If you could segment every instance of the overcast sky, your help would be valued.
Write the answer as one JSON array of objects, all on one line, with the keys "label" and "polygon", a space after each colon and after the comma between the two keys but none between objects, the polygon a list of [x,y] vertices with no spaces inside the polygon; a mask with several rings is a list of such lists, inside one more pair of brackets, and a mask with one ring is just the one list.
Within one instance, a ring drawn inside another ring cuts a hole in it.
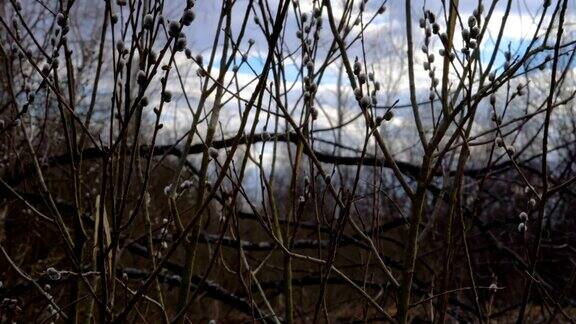
[{"label": "overcast sky", "polygon": [[[377,16],[364,31],[364,47],[368,69],[374,72],[374,78],[382,84],[382,90],[377,98],[379,105],[386,106],[398,101],[399,108],[395,109],[395,118],[382,131],[394,133],[402,131],[405,139],[398,151],[412,146],[416,141],[411,112],[401,107],[409,105],[408,76],[406,64],[405,1],[392,0],[386,2],[386,13]],[[177,53],[176,63],[183,81],[189,107],[175,72],[171,74],[168,87],[175,95],[175,99],[166,107],[164,118],[166,139],[170,140],[187,130],[191,117],[191,109],[195,111],[200,90],[199,79],[196,73],[197,66],[182,53]],[[522,54],[535,31],[543,9],[541,0],[514,1],[503,32],[502,42],[493,69],[501,73],[505,52],[509,47],[514,56]],[[184,29],[188,41],[187,46],[193,55],[202,54],[206,63],[214,41],[222,1],[197,0],[195,7],[196,18],[192,24]],[[249,38],[256,42],[247,55],[247,61],[239,69],[237,76],[239,87],[245,89],[239,94],[246,99],[250,97],[263,66],[268,49],[268,45],[260,29],[254,21],[252,12],[243,40],[239,47],[246,54]],[[415,70],[417,97],[419,101],[427,101],[431,81],[423,66],[426,55],[420,50],[424,40],[424,32],[418,25],[425,9],[435,13],[442,32],[446,25],[441,1],[413,1],[412,13],[415,56]],[[292,6],[285,25],[283,49],[285,53],[294,52],[293,59],[284,63],[288,85],[294,85],[288,95],[290,108],[298,117],[302,104],[301,76],[299,72],[302,56],[297,36],[297,15]],[[71,21],[75,34],[89,49],[96,50],[102,21],[103,1],[77,0]],[[336,60],[327,69],[319,85],[316,100],[321,113],[314,127],[318,129],[334,125],[337,116],[336,103],[337,80],[342,61]],[[499,0],[496,6],[481,47],[483,65],[488,61],[494,50],[494,40],[499,32],[507,1]],[[238,101],[230,101],[223,110],[221,120],[225,132],[232,133],[238,124]],[[477,1],[460,1],[459,10],[462,21],[457,24],[455,40],[456,48],[462,45],[461,29],[466,26],[467,19],[477,7]],[[326,10],[323,10],[323,26],[317,58],[318,63],[326,57],[327,49],[333,39],[328,23]],[[345,99],[345,120],[357,115],[359,110],[345,75],[342,88]],[[239,33],[248,0],[237,0],[232,14],[232,31],[235,36]],[[366,124],[361,119],[345,128],[350,144],[357,145],[364,136],[363,130]],[[186,1],[165,1],[164,17],[169,20],[179,19]],[[101,102],[107,103],[113,86],[112,77],[108,72],[100,86]],[[574,40],[575,10],[567,10],[565,42]],[[363,23],[367,23],[384,2],[369,0],[363,15]],[[433,37],[429,51],[437,56],[435,65],[437,77],[442,74],[438,52],[440,43],[437,37]],[[300,11],[311,17],[315,1],[299,1]],[[352,58],[362,55],[362,44],[358,41],[349,48],[348,55]],[[32,5],[25,7],[31,18],[44,9],[31,0],[25,0]],[[86,74],[85,93],[90,93],[91,87],[90,77],[95,67],[92,61]],[[332,1],[335,17],[340,17],[342,10],[341,1]],[[51,18],[49,14],[45,22],[36,26],[39,30],[51,24]],[[278,5],[276,0],[268,0],[270,10],[274,13]],[[361,28],[354,25],[348,41],[358,34]],[[126,13],[113,4],[113,10],[125,19]],[[544,24],[548,23],[555,4],[549,8]],[[157,103],[158,96],[151,95],[151,108]],[[545,74],[546,70],[535,72],[535,79]],[[45,3],[54,12],[58,12],[58,7]],[[229,70],[226,83],[232,80],[233,73]],[[321,133],[317,136],[333,136],[333,133]],[[213,69],[213,75],[218,75],[218,65]],[[357,15],[359,11],[356,3],[353,16]],[[107,58],[107,67],[109,72],[111,59]],[[484,16],[488,10],[488,1],[483,1],[486,5]],[[108,32],[108,46],[113,46]],[[155,47],[159,48],[164,44],[160,40]],[[549,44],[553,43],[555,32],[550,39]],[[423,112],[424,118],[428,117],[426,108]],[[575,6],[574,1],[569,1],[571,7]]]}]

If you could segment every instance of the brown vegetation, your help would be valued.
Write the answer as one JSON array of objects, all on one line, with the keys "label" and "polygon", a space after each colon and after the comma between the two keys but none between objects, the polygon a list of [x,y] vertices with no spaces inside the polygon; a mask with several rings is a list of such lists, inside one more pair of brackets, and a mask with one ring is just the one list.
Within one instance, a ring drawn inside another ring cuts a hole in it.
[{"label": "brown vegetation", "polygon": [[[159,0],[52,1],[10,0],[0,4],[0,323],[73,323],[340,322],[519,322],[574,322],[576,318],[576,153],[575,4],[567,0],[525,2],[521,12],[517,1],[439,1],[423,8],[420,1],[328,0],[165,1]],[[528,35],[512,36],[519,18],[529,19]]]}]

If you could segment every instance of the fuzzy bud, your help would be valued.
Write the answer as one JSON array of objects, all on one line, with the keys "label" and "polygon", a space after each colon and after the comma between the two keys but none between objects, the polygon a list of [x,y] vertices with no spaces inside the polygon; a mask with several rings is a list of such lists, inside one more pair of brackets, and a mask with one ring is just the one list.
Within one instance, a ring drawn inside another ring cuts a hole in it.
[{"label": "fuzzy bud", "polygon": [[367,96],[363,96],[360,100],[360,105],[364,108],[365,108],[369,107],[371,103],[369,97]]},{"label": "fuzzy bud", "polygon": [[359,75],[362,70],[362,68],[361,64],[357,59],[354,63],[353,69],[353,73],[356,75]]},{"label": "fuzzy bud", "polygon": [[267,132],[265,131],[261,133],[261,137],[262,141],[266,142],[267,141],[271,138],[271,135]]},{"label": "fuzzy bud", "polygon": [[502,147],[504,146],[504,142],[502,138],[501,137],[497,137],[495,141],[495,142],[498,147]]},{"label": "fuzzy bud", "polygon": [[172,93],[170,91],[166,90],[165,89],[162,93],[162,101],[169,103],[172,99]]},{"label": "fuzzy bud", "polygon": [[359,88],[354,89],[354,95],[357,100],[360,100],[362,97],[362,92],[361,88],[357,87]]},{"label": "fuzzy bud", "polygon": [[152,14],[146,14],[143,19],[142,25],[144,29],[152,30],[153,28],[154,23],[154,19]]},{"label": "fuzzy bud", "polygon": [[307,68],[309,73],[313,73],[314,71],[314,62],[310,61],[307,64]]},{"label": "fuzzy bud", "polygon": [[384,114],[383,118],[387,121],[390,121],[393,117],[394,115],[392,111],[388,111]]},{"label": "fuzzy bud", "polygon": [[125,46],[124,42],[120,40],[119,39],[116,43],[116,48],[119,53],[121,53],[126,49]]},{"label": "fuzzy bud", "polygon": [[313,14],[314,18],[317,18],[321,16],[321,9],[317,7],[316,6],[313,10]]},{"label": "fuzzy bud", "polygon": [[179,37],[176,42],[175,45],[175,50],[180,52],[184,50],[186,47],[187,41],[185,37]]},{"label": "fuzzy bud", "polygon": [[172,185],[168,185],[166,186],[165,186],[163,190],[164,194],[168,196],[168,194],[169,196],[172,190]]},{"label": "fuzzy bud", "polygon": [[471,28],[475,27],[477,23],[477,21],[475,17],[473,16],[469,16],[468,21],[468,26]]},{"label": "fuzzy bud", "polygon": [[[193,182],[190,180],[186,180],[181,183],[180,187],[182,190],[186,190],[192,187],[193,186]],[[168,223],[168,221],[165,217],[163,220],[164,225]]]},{"label": "fuzzy bud", "polygon": [[491,293],[493,294],[497,292],[498,288],[496,284],[494,283],[492,283],[489,287],[490,294]]},{"label": "fuzzy bud", "polygon": [[177,21],[171,21],[169,24],[168,32],[169,36],[174,37],[178,37],[180,33],[181,26],[179,22]]},{"label": "fuzzy bud", "polygon": [[312,107],[310,109],[310,114],[313,120],[316,120],[318,117],[319,116],[318,111],[316,108]]},{"label": "fuzzy bud", "polygon": [[315,93],[317,90],[317,84],[314,82],[313,82],[308,86],[308,90],[312,93]]},{"label": "fuzzy bud", "polygon": [[59,271],[52,267],[51,267],[47,269],[46,272],[47,275],[50,280],[56,281],[61,279],[61,274]]},{"label": "fuzzy bud", "polygon": [[56,21],[58,25],[58,26],[63,27],[67,25],[67,20],[64,15],[63,13],[59,12],[56,17]]},{"label": "fuzzy bud", "polygon": [[208,150],[208,155],[213,159],[217,159],[219,155],[219,153],[217,149],[213,147],[209,147]]},{"label": "fuzzy bud", "polygon": [[137,83],[140,85],[144,85],[146,83],[147,79],[147,77],[145,71],[141,70],[139,70],[137,74]]},{"label": "fuzzy bud", "polygon": [[182,19],[182,24],[186,26],[188,26],[192,23],[195,18],[195,15],[192,9],[186,9],[183,14]]},{"label": "fuzzy bud", "polygon": [[526,232],[527,231],[527,227],[525,223],[520,223],[518,226],[518,231],[522,233]]},{"label": "fuzzy bud", "polygon": [[427,11],[425,14],[425,16],[427,16],[429,21],[432,23],[436,22],[435,21],[435,17],[436,18],[434,13],[432,11],[428,10]]},{"label": "fuzzy bud", "polygon": [[51,69],[51,65],[46,62],[42,65],[42,66],[41,70],[44,75],[48,75],[49,74]]}]

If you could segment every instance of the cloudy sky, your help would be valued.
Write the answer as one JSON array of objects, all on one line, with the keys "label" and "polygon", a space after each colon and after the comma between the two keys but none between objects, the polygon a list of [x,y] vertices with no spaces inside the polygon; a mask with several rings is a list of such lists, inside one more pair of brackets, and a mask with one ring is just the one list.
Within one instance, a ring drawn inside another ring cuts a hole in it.
[{"label": "cloudy sky", "polygon": [[[406,51],[405,10],[404,1],[387,1],[385,13],[377,16],[364,30],[364,45],[367,66],[374,71],[375,79],[382,83],[384,91],[380,93],[378,100],[380,105],[389,105],[398,100],[399,109],[395,109],[396,115],[391,125],[409,129],[414,135],[412,115],[407,109],[401,110],[409,104],[408,82],[405,51]],[[543,9],[540,0],[512,1],[512,2],[493,70],[501,71],[504,63],[504,52],[509,49],[513,56],[522,54],[532,38]],[[429,95],[430,79],[422,64],[426,57],[420,49],[424,42],[424,31],[418,27],[419,20],[423,15],[424,8],[436,13],[442,31],[445,24],[443,9],[440,1],[428,1],[423,8],[421,1],[415,1],[412,10],[415,63],[416,88],[419,101],[426,101]],[[220,1],[198,1],[195,7],[198,13],[196,21],[186,31],[192,51],[207,56],[212,46],[217,24]],[[258,26],[250,19],[242,47],[246,51],[248,39],[255,39],[255,45],[247,54],[247,64],[240,67],[237,77],[240,84],[249,84],[241,94],[244,98],[248,98],[255,84],[255,79],[261,73],[268,47],[264,37]],[[329,66],[319,85],[317,101],[323,112],[315,125],[317,129],[327,127],[336,120],[337,112],[336,91],[341,62],[338,60]],[[286,59],[285,68],[288,83],[296,82],[289,95],[293,102],[297,102],[302,93],[299,70],[303,57],[297,50],[300,44],[296,34],[298,30],[297,15],[292,8],[285,27],[284,49],[286,52],[297,51],[292,61]],[[507,1],[498,1],[488,25],[486,36],[481,44],[482,62],[486,65],[494,51],[494,44],[501,27]],[[459,10],[462,21],[458,23],[455,44],[462,44],[461,29],[466,26],[466,20],[478,6],[476,1],[461,1]],[[324,27],[321,33],[319,49],[317,59],[322,60],[332,39],[331,32],[327,23],[327,16],[324,9],[323,15]],[[341,90],[347,99],[345,107],[347,117],[355,116],[359,111],[354,100],[345,75]],[[233,15],[233,30],[239,31],[247,1],[239,1],[234,10],[237,15]],[[346,130],[352,140],[363,138],[364,123],[359,119],[359,123],[352,123]],[[363,16],[363,24],[372,18],[383,2],[369,1]],[[311,17],[315,3],[311,1],[299,1],[299,10]],[[358,41],[349,48],[349,57],[362,56],[362,44]],[[429,51],[437,56],[440,45],[439,39],[433,37]],[[174,4],[174,8],[167,11],[166,16],[178,17],[181,6]],[[334,13],[338,17],[342,14],[341,1],[333,1]],[[188,73],[187,84],[194,84],[196,77],[195,73]],[[358,25],[353,25],[351,35],[358,35],[362,27]],[[237,109],[233,103],[225,111],[231,111],[233,116],[237,116]],[[188,61],[181,55],[178,61],[184,68]],[[545,18],[545,24],[549,23],[552,6]],[[436,63],[437,75],[441,75],[441,65]],[[275,1],[270,1],[270,9],[275,10],[276,5]],[[568,30],[567,39],[574,37],[574,33]],[[568,18],[569,24],[575,20],[573,15]],[[353,16],[358,15],[359,11],[356,5]],[[409,147],[413,143],[409,140],[404,144]],[[174,85],[174,91],[178,92],[179,85]],[[234,128],[234,120],[228,126]],[[488,3],[483,14],[488,12]],[[299,107],[294,107],[296,113]],[[347,39],[354,39],[350,35]]]},{"label": "cloudy sky", "polygon": [[[378,107],[387,107],[395,103],[394,118],[383,126],[382,132],[404,139],[395,146],[395,152],[404,152],[418,142],[410,108],[406,51],[405,1],[391,0],[386,2],[369,0],[361,17],[358,0],[352,10],[351,31],[346,40],[349,45],[348,55],[351,59],[365,56],[365,64],[383,89],[377,95]],[[189,127],[193,112],[197,109],[201,86],[196,64],[182,53],[176,53],[175,60],[181,83],[174,68],[171,72],[167,88],[174,93],[174,100],[166,107],[162,118],[165,126],[162,139],[169,142],[182,135]],[[360,112],[340,59],[331,60],[319,83],[315,101],[320,113],[314,124],[316,130],[336,125],[338,116],[338,91],[344,121],[352,120]],[[292,5],[284,27],[282,50],[286,58],[283,62],[286,80],[288,107],[297,121],[302,111],[302,77],[301,70],[303,55],[297,34],[301,14],[305,14],[310,22],[319,1],[298,1],[298,9]],[[233,92],[242,89],[239,93],[242,98],[249,99],[260,76],[268,50],[266,39],[254,19],[255,14],[262,19],[258,8],[250,13],[244,37],[238,46],[240,51],[246,58],[246,62],[241,64],[241,54],[237,55],[235,61],[239,66],[237,73],[227,71],[225,82]],[[522,55],[531,40],[543,10],[542,1],[536,0],[510,1],[511,8],[492,70],[498,73],[503,70],[504,52],[509,49],[513,57]],[[197,0],[194,9],[197,17],[192,24],[184,29],[191,56],[202,55],[204,62],[208,62],[217,30],[222,1]],[[419,102],[426,102],[429,96],[431,80],[423,64],[427,57],[421,50],[424,40],[424,30],[418,26],[425,9],[435,13],[442,34],[446,25],[442,1],[413,1],[412,9],[416,94]],[[71,20],[74,36],[88,50],[96,51],[102,22],[103,2],[77,0]],[[494,44],[500,30],[508,1],[500,0],[496,4],[484,38],[480,45],[482,64],[486,65],[495,51]],[[233,134],[239,122],[239,103],[230,95],[224,95],[225,104],[220,119],[223,134]],[[324,64],[333,37],[328,24],[326,9],[322,11],[323,28],[320,33],[315,66]],[[478,6],[478,1],[460,1],[459,9],[460,19],[457,23],[455,39],[456,49],[463,45],[461,30],[467,26],[467,19]],[[348,146],[358,147],[364,137],[365,123],[361,117],[343,128]],[[105,73],[100,84],[99,99],[105,108],[113,88],[112,59],[109,55],[105,60]],[[234,4],[231,27],[232,33],[236,38],[242,26],[248,0],[239,0]],[[166,1],[163,16],[168,20],[178,20],[181,16],[186,1]],[[442,73],[439,53],[441,41],[434,34],[428,49],[437,56],[434,66],[437,79]],[[565,44],[574,40],[575,10],[567,10]],[[90,94],[95,66],[93,60],[87,63],[83,93]],[[158,74],[150,88],[151,108],[158,104]],[[25,8],[31,18],[47,11],[36,3]],[[34,26],[40,30],[49,26],[54,19],[48,13],[43,21]],[[333,1],[334,15],[339,18],[343,13],[342,1]],[[128,11],[113,4],[113,11],[122,19],[126,19]],[[533,72],[533,82],[546,79],[546,70]],[[423,119],[431,119],[430,104],[421,106]],[[320,132],[315,136],[329,140],[334,138],[334,132]],[[544,26],[548,25],[555,6],[555,1],[544,18]],[[268,6],[273,14],[277,9],[277,0],[268,0]],[[216,63],[219,58],[223,41],[221,36],[217,42]],[[265,98],[263,108],[275,111],[276,107]],[[264,113],[258,126],[262,129],[268,116]],[[161,37],[154,46],[159,50],[165,42]],[[111,33],[107,33],[107,46],[113,47]],[[485,6],[483,17],[487,14],[491,2],[483,1]],[[218,76],[219,65],[215,64],[211,75]],[[380,15],[375,13],[385,3],[386,11]],[[132,36],[129,31],[124,38],[127,45]],[[205,113],[211,110],[211,100],[207,101]],[[351,41],[362,33],[363,41]],[[59,8],[45,4],[53,13]],[[120,34],[120,23],[115,29],[116,37]],[[553,44],[555,32],[549,38],[548,44]],[[375,114],[383,114],[386,109],[377,109]],[[360,17],[359,24],[354,24],[355,17]],[[249,40],[254,40],[254,44],[250,49]],[[455,71],[462,71],[457,63]],[[82,102],[87,105],[89,95]],[[452,81],[458,76],[452,72]],[[571,8],[576,4],[569,0]],[[483,123],[478,123],[479,132]]]}]

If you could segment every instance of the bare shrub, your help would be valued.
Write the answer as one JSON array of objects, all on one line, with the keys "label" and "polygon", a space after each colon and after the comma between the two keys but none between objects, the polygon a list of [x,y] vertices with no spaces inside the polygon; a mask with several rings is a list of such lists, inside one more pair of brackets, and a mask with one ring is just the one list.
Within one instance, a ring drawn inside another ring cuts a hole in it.
[{"label": "bare shrub", "polygon": [[0,322],[122,323],[127,322],[453,322],[574,322],[575,248],[576,119],[574,107],[575,4],[570,1],[430,1],[423,7],[417,1],[233,1],[85,0],[51,1],[9,0],[0,5]]}]

